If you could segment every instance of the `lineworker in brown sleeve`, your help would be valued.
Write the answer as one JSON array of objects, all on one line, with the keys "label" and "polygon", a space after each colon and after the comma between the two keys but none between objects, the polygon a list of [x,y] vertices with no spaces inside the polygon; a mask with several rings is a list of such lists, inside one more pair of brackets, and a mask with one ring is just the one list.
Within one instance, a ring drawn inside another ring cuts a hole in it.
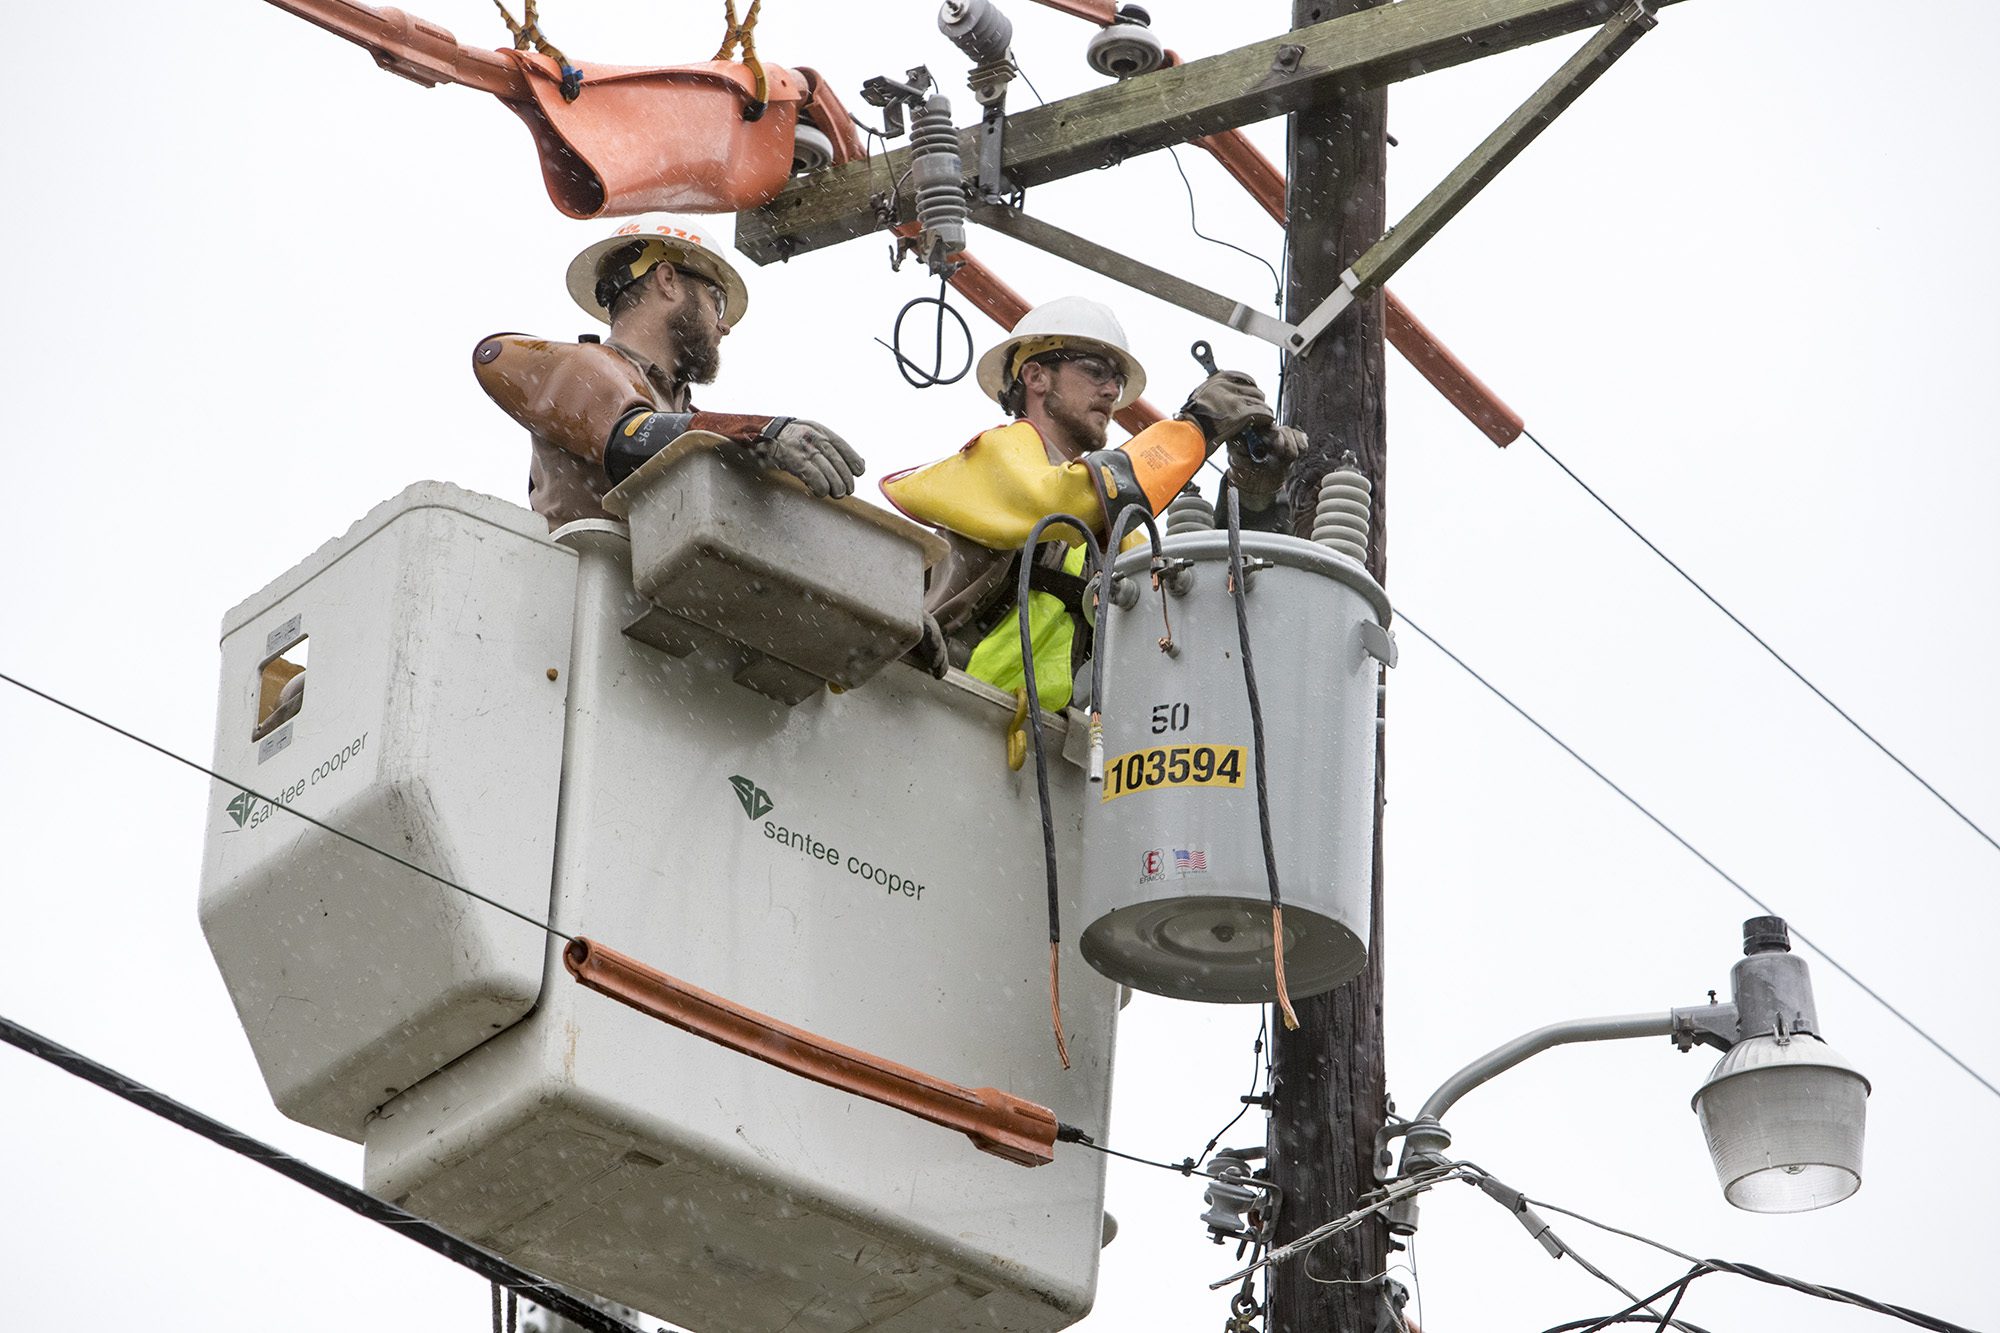
[{"label": "lineworker in brown sleeve", "polygon": [[[933,570],[925,606],[943,629],[951,664],[1010,693],[1023,684],[1016,601],[1019,549],[1037,522],[1051,513],[1071,513],[1090,522],[1101,542],[1122,510],[1141,505],[1157,516],[1217,448],[1231,442],[1229,476],[1238,489],[1246,526],[1272,527],[1285,470],[1304,450],[1304,433],[1274,424],[1271,409],[1250,375],[1220,371],[1198,385],[1175,418],[1148,427],[1116,449],[1105,447],[1111,415],[1140,397],[1146,376],[1110,309],[1073,295],[1034,308],[978,364],[978,383],[1015,421],[985,431],[948,458],[886,478],[881,490],[903,513],[946,532],[951,555]],[[1084,545],[1053,527],[1035,554],[1028,608],[1038,688],[1043,707],[1061,710],[1072,698],[1073,675],[1087,657],[1088,635],[1082,612]],[[1266,427],[1268,454],[1256,462],[1236,442],[1253,426]]]},{"label": "lineworker in brown sleeve", "polygon": [[608,337],[558,343],[518,334],[498,334],[480,341],[474,352],[474,371],[488,396],[531,434],[530,501],[553,529],[573,520],[610,517],[600,505],[605,492],[688,429],[711,431],[734,440],[765,466],[795,475],[817,497],[849,496],[865,464],[835,432],[815,422],[789,417],[695,411],[689,386],[712,382],[719,367],[719,344],[747,307],[747,291],[740,275],[696,230],[670,222],[630,223],[577,254],[566,272],[567,289],[581,308],[610,327]]}]

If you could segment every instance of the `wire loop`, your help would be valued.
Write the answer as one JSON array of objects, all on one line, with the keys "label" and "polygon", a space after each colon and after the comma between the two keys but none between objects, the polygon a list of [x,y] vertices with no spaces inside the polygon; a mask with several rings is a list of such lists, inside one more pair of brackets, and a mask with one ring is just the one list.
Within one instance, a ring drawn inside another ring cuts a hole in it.
[{"label": "wire loop", "polygon": [[[876,338],[876,342],[892,352],[900,374],[911,387],[920,389],[957,383],[969,373],[973,364],[973,340],[964,317],[947,301],[948,280],[941,278],[938,295],[913,298],[901,307],[892,326],[892,342]],[[934,333],[934,353],[929,371],[909,358],[902,349],[904,321],[918,306],[937,305],[938,313]],[[943,340],[946,315],[956,322],[965,345],[965,363],[950,375],[943,374]]]}]

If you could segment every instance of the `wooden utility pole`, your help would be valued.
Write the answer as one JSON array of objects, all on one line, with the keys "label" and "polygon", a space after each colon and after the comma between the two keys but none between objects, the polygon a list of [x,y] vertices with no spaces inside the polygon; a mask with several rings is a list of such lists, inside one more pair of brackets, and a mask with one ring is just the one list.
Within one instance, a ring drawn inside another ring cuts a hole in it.
[{"label": "wooden utility pole", "polygon": [[[1387,1113],[1382,1020],[1384,944],[1382,825],[1384,751],[1378,727],[1369,962],[1362,975],[1333,991],[1298,1002],[1299,1030],[1275,1035],[1268,1164],[1285,1193],[1276,1238],[1281,1244],[1351,1209],[1375,1183],[1372,1170],[1373,1137]],[[1295,325],[1339,285],[1340,277],[1386,230],[1386,90],[1377,88],[1324,99],[1290,117],[1286,319]],[[1386,587],[1386,448],[1382,298],[1379,293],[1360,301],[1289,367],[1284,388],[1283,419],[1308,433],[1312,451],[1294,469],[1286,489],[1293,532],[1309,536],[1321,476],[1345,453],[1353,453],[1373,486],[1373,523],[1367,568]],[[1272,1268],[1267,1333],[1373,1333],[1382,1293],[1377,1284],[1323,1285],[1304,1276],[1303,1261],[1321,1278],[1367,1279],[1386,1270],[1389,1238],[1385,1224],[1376,1220],[1320,1244],[1301,1261]],[[1383,0],[1294,0],[1294,29],[1383,4]]]}]

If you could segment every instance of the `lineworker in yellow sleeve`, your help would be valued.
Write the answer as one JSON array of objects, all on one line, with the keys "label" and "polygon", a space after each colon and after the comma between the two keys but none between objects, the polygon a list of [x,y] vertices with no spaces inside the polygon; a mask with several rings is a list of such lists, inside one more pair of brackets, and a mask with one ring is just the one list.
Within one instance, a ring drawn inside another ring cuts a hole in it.
[{"label": "lineworker in yellow sleeve", "polygon": [[[1008,337],[982,355],[977,371],[979,386],[1015,419],[983,432],[950,457],[890,477],[881,484],[885,496],[908,516],[944,531],[951,554],[933,570],[925,604],[943,632],[951,664],[1012,694],[1023,684],[1015,594],[1021,545],[1041,518],[1065,511],[1091,522],[1101,542],[1121,512],[1139,504],[1157,516],[1215,450],[1255,426],[1267,426],[1268,457],[1253,464],[1244,448],[1231,447],[1229,472],[1250,525],[1267,527],[1286,468],[1304,450],[1304,433],[1272,424],[1273,413],[1254,381],[1242,372],[1221,371],[1199,384],[1174,419],[1153,424],[1117,448],[1105,447],[1112,414],[1139,398],[1147,379],[1112,311],[1083,297],[1064,297],[1028,311]],[[1074,676],[1089,654],[1089,630],[1082,613],[1086,548],[1077,536],[1052,527],[1032,558],[1029,613],[1038,689],[1044,708],[1061,710],[1072,698]]]}]

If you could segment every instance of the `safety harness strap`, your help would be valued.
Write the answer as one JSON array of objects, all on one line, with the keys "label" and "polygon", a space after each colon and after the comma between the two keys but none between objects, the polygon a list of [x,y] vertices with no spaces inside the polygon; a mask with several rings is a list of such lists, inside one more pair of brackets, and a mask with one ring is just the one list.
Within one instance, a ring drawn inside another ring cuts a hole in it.
[{"label": "safety harness strap", "polygon": [[[1057,598],[1077,628],[1073,657],[1080,659],[1088,656],[1092,642],[1092,628],[1084,613],[1084,599],[1089,581],[1045,561],[1066,556],[1070,548],[1065,542],[1046,542],[1037,548],[1035,561],[1029,572],[1029,586],[1032,591],[1046,593]],[[990,604],[968,622],[970,642],[981,643],[1000,625],[1015,614],[1015,605],[1011,597],[996,596]],[[1022,553],[1017,551],[1010,562],[1005,579],[995,587],[1011,592],[1016,586]],[[1051,550],[1061,553],[1052,557]]]}]

